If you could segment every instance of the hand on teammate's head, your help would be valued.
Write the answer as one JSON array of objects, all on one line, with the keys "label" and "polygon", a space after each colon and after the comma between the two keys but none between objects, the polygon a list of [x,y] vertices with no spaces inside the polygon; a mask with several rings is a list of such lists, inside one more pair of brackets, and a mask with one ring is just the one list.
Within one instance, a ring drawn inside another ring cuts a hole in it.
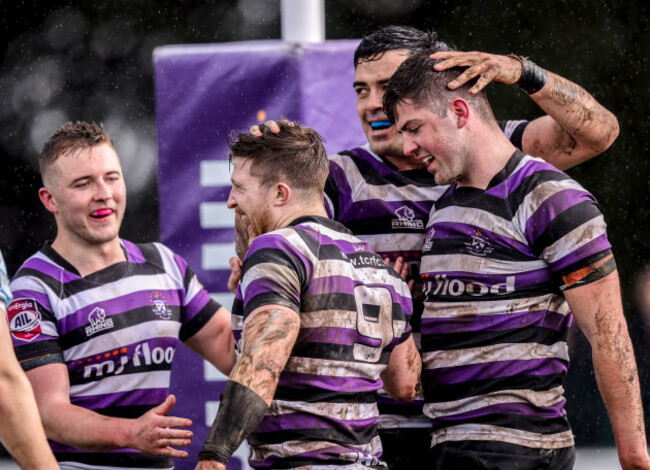
[{"label": "hand on teammate's head", "polygon": [[[263,124],[251,126],[249,129],[249,133],[257,137],[262,137],[262,131],[261,126],[267,126],[272,133],[277,134],[280,132],[280,127],[277,121],[272,120],[268,120]],[[294,122],[286,119],[281,119],[279,122],[288,126],[292,127],[295,125]]]}]

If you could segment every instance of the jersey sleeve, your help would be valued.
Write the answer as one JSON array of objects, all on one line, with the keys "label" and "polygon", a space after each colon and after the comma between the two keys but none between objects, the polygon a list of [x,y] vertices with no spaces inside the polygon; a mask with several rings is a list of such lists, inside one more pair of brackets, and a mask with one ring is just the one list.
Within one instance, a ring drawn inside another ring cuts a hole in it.
[{"label": "jersey sleeve", "polygon": [[21,275],[20,270],[11,285],[13,299],[7,307],[7,315],[11,338],[17,358],[24,370],[30,370],[36,367],[53,363],[65,363],[63,356],[63,349],[60,342],[61,339],[57,327],[57,320],[48,293],[48,288],[44,281],[30,275]]},{"label": "jersey sleeve", "polygon": [[338,221],[340,216],[345,213],[352,201],[351,193],[352,189],[346,176],[345,171],[339,159],[344,157],[339,155],[329,156],[330,162],[329,161],[330,171],[325,186],[325,206],[329,217]]},{"label": "jersey sleeve", "polygon": [[183,293],[181,307],[181,328],[179,333],[179,337],[182,341],[186,341],[207,324],[212,317],[222,305],[212,299],[189,266],[184,258],[174,253],[174,261],[183,278]]},{"label": "jersey sleeve", "polygon": [[241,300],[241,311],[244,319],[257,308],[266,305],[282,305],[300,313],[301,294],[306,287],[308,278],[312,270],[311,261],[302,253],[283,234],[271,233],[256,238],[251,244],[249,251],[243,263],[241,282],[239,286],[240,292],[238,296]]},{"label": "jersey sleeve", "polygon": [[[559,285],[562,276],[584,267],[610,254],[611,246],[607,236],[606,223],[595,198],[575,181],[569,178],[547,178],[538,181],[527,197],[526,218],[524,228],[525,236],[535,255],[547,262]],[[567,176],[560,172],[547,171],[546,175],[557,174]]]},{"label": "jersey sleeve", "polygon": [[521,150],[522,150],[522,140],[523,134],[525,129],[529,123],[529,121],[523,120],[499,120],[498,124],[506,136],[511,142],[514,146]]},{"label": "jersey sleeve", "polygon": [[9,283],[6,266],[1,251],[0,254],[0,309],[5,310],[7,305],[11,302],[12,298],[11,291],[9,287]]}]

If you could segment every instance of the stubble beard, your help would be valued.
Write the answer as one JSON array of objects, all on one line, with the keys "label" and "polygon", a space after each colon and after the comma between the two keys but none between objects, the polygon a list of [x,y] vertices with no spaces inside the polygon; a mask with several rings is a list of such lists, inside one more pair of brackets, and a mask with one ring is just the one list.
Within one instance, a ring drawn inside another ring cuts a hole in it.
[{"label": "stubble beard", "polygon": [[368,141],[371,151],[380,156],[388,156],[400,158],[400,157],[404,157],[402,141],[396,136],[389,140],[374,141],[374,142],[368,139]]},{"label": "stubble beard", "polygon": [[71,233],[76,238],[84,242],[89,246],[99,246],[110,242],[118,238],[119,234],[119,227],[121,223],[121,217],[117,225],[118,229],[112,230],[108,233],[103,234],[101,233],[97,233],[89,228],[89,227],[82,224],[76,224],[67,220],[62,220],[62,224],[65,228],[67,232]]}]

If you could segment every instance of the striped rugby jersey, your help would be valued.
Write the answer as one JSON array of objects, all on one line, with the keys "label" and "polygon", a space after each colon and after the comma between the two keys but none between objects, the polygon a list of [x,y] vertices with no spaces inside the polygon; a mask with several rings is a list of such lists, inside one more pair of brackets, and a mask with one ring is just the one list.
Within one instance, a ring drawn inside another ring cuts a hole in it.
[{"label": "striped rugby jersey", "polygon": [[[163,402],[169,394],[170,369],[178,340],[185,341],[204,326],[221,306],[211,299],[184,260],[159,243],[135,244],[121,240],[127,259],[84,277],[47,244],[21,266],[11,284],[15,300],[7,307],[13,344],[19,361],[26,361],[26,369],[53,363],[62,363],[67,366],[70,380],[70,399],[72,404],[109,416],[135,418]],[[173,462],[167,457],[145,455],[134,449],[123,449],[107,452],[86,452],[52,441],[51,446],[58,460],[82,463],[89,468],[173,468]]]},{"label": "striped rugby jersey", "polygon": [[[410,266],[409,277],[417,282],[413,292],[420,292],[419,281],[419,264],[426,226],[433,203],[442,195],[447,187],[436,186],[433,176],[425,168],[400,172],[390,161],[374,153],[366,146],[330,156],[330,173],[325,187],[326,207],[329,216],[345,225],[355,236],[368,243],[373,251],[392,259],[402,256]],[[380,428],[428,428],[431,422],[422,414],[423,400],[419,399],[407,404],[393,400],[384,393],[379,393]],[[504,133],[516,147],[520,148],[523,133],[529,121],[497,121]],[[414,313],[411,323],[416,344],[420,347],[420,319],[422,311],[422,300],[415,294],[414,303]]]},{"label": "striped rugby jersey", "polygon": [[516,151],[502,171],[494,177],[486,190],[452,185],[436,203],[429,218],[421,266],[426,298],[422,322],[423,383],[425,396],[425,414],[432,419],[432,445],[448,441],[473,440],[500,441],[533,448],[551,449],[571,446],[574,442],[564,408],[563,381],[569,362],[566,340],[573,315],[560,290],[563,276],[611,253],[604,220],[594,197],[568,176],[549,164]]},{"label": "striped rugby jersey", "polygon": [[279,384],[268,414],[249,438],[252,451],[250,463],[254,468],[303,468],[322,469],[336,467],[351,469],[383,468],[381,443],[377,433],[376,391],[383,385],[379,375],[387,366],[391,350],[410,336],[408,318],[412,312],[410,293],[405,282],[361,241],[338,223],[323,217],[309,216],[298,218],[287,227],[254,238],[244,261],[241,280],[233,307],[233,328],[239,341],[243,319],[258,307],[273,304],[286,306],[300,314],[300,330],[289,360],[279,379]]}]

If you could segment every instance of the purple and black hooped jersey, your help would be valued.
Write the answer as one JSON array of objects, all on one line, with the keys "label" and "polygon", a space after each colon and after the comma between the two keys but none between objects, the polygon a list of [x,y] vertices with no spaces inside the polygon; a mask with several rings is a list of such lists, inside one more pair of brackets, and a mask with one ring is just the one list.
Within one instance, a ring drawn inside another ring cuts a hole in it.
[{"label": "purple and black hooped jersey", "polygon": [[233,330],[241,330],[245,317],[257,308],[267,305],[284,305],[300,315],[300,330],[289,360],[279,379],[279,384],[268,414],[249,438],[252,451],[250,465],[260,468],[386,468],[381,459],[381,445],[377,432],[377,392],[382,386],[380,374],[387,366],[392,349],[410,336],[408,321],[412,308],[409,287],[367,244],[355,237],[340,224],[324,217],[300,217],[287,227],[255,238],[244,261],[241,281],[233,308]]},{"label": "purple and black hooped jersey", "polygon": [[[432,175],[425,168],[400,172],[390,161],[374,153],[366,146],[330,156],[330,173],[325,188],[327,210],[330,217],[342,223],[356,236],[369,244],[371,249],[383,257],[396,258],[401,255],[409,265],[409,278],[415,280],[418,293],[420,259],[428,217],[434,203],[446,190],[447,186],[437,186]],[[382,393],[380,397],[380,428],[422,427],[430,427],[430,422],[422,413],[423,399],[406,404],[398,402]],[[517,148],[521,148],[522,135],[529,121],[497,121],[504,133]],[[420,345],[420,319],[422,311],[422,300],[416,297],[414,301],[414,313],[411,324],[416,344]]]},{"label": "purple and black hooped jersey", "polygon": [[571,446],[574,442],[564,408],[563,382],[569,363],[567,340],[572,314],[561,292],[562,277],[610,254],[605,222],[594,197],[568,176],[545,162],[517,151],[485,190],[452,185],[433,207],[429,220],[421,265],[425,289],[425,308],[421,322],[425,413],[432,421],[432,446],[447,441],[475,440],[504,442],[534,448],[554,449]]},{"label": "purple and black hooped jersey", "polygon": [[[170,371],[178,340],[185,341],[202,328],[221,306],[211,299],[184,260],[159,243],[135,244],[120,240],[128,261],[118,263],[84,277],[47,244],[23,264],[11,284],[15,299],[7,308],[12,338],[17,357],[26,370],[53,363],[66,364],[69,373],[71,403],[104,415],[128,418],[136,418],[163,402],[169,394]],[[86,452],[52,441],[52,448],[58,460],[79,463],[91,468],[173,468],[170,458],[146,455],[134,449],[125,449],[103,452]]]},{"label": "purple and black hooped jersey", "polygon": [[[401,255],[408,262],[419,262],[425,229],[432,205],[441,196],[445,187],[436,186],[433,176],[425,168],[400,172],[389,160],[374,153],[367,145],[330,156],[330,173],[325,187],[326,207],[329,216],[343,224],[356,236],[369,244],[372,250],[383,256],[394,258]],[[498,121],[504,133],[517,148],[521,148],[521,138],[529,121]]]}]

